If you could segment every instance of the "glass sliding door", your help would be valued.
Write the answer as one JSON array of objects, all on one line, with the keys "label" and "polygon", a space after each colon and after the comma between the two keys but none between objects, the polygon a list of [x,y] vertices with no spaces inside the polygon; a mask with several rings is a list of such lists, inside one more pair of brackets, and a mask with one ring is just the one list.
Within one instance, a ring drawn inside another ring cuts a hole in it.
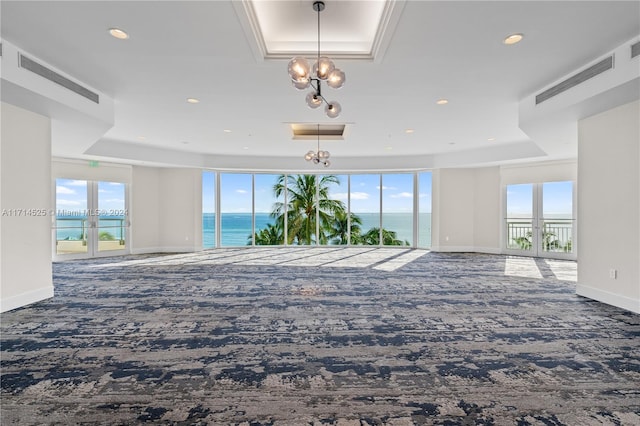
[{"label": "glass sliding door", "polygon": [[432,172],[424,172],[418,174],[418,209],[419,213],[418,222],[418,242],[417,246],[423,248],[431,248],[431,227],[432,205]]},{"label": "glass sliding door", "polygon": [[107,252],[124,251],[127,249],[129,216],[126,204],[126,185],[118,182],[95,182],[94,184],[97,188],[96,196],[97,200],[97,211],[92,212],[93,220],[92,227],[97,228],[97,238],[96,240],[98,252]]},{"label": "glass sliding door", "polygon": [[403,246],[411,246],[413,242],[413,174],[382,174],[382,219],[381,238],[379,238],[383,245]]},{"label": "glass sliding door", "polygon": [[516,184],[514,185],[507,185],[506,190],[506,249],[517,254],[535,255],[535,248],[537,245],[537,233],[533,231],[535,226],[534,213],[534,184]]},{"label": "glass sliding door", "polygon": [[89,208],[88,195],[89,182],[85,180],[61,179],[56,179],[55,228],[55,255],[72,255],[87,254],[89,251],[88,241],[89,235]]},{"label": "glass sliding door", "polygon": [[560,182],[547,182],[536,184],[528,184],[506,185],[506,249],[508,253],[533,256],[574,259],[575,253],[574,185],[570,180]]},{"label": "glass sliding door", "polygon": [[544,257],[565,257],[574,253],[575,244],[574,243],[574,233],[573,200],[573,182],[569,181],[561,182],[546,182],[541,185],[542,193],[542,216],[540,220],[541,236],[539,249]]},{"label": "glass sliding door", "polygon": [[126,254],[129,250],[129,218],[127,197],[128,189],[126,184],[117,182],[91,181],[59,178],[56,181],[56,195],[55,246],[54,257],[64,258],[69,257],[93,257],[103,255]]},{"label": "glass sliding door", "polygon": [[220,176],[220,186],[221,242],[221,246],[243,246],[252,244],[253,236],[252,215],[253,211],[252,206],[253,203],[252,198],[253,191],[251,174],[222,173]]}]

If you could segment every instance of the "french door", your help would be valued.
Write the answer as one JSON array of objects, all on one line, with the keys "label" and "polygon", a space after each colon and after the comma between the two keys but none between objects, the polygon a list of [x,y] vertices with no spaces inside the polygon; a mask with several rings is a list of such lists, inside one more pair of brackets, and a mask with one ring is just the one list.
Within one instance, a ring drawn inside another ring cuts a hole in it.
[{"label": "french door", "polygon": [[570,181],[519,184],[506,186],[505,243],[505,251],[510,254],[516,254],[540,257],[571,259],[576,259],[575,247],[576,225],[575,215],[574,184]]},{"label": "french door", "polygon": [[108,255],[125,254],[129,252],[129,241],[128,187],[125,183],[66,179],[56,179],[56,204],[53,238],[55,245],[53,253],[53,259],[95,257]]}]

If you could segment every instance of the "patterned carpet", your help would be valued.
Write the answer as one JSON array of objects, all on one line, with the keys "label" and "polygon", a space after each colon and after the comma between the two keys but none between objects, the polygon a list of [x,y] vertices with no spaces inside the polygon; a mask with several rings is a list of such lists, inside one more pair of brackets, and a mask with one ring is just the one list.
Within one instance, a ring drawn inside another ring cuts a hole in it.
[{"label": "patterned carpet", "polygon": [[576,263],[572,262],[477,254],[442,254],[406,249],[359,248],[244,248],[175,255],[148,255],[54,263],[55,298],[1,315],[1,425],[84,424],[275,425],[640,425],[640,316],[575,295]]}]

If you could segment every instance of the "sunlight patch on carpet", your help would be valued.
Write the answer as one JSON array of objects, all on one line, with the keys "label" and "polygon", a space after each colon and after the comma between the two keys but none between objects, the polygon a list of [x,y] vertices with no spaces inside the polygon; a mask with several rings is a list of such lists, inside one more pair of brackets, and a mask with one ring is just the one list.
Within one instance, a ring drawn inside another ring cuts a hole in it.
[{"label": "sunlight patch on carpet", "polygon": [[507,257],[505,261],[505,266],[504,275],[539,279],[543,278],[541,273],[533,258],[515,257]]}]

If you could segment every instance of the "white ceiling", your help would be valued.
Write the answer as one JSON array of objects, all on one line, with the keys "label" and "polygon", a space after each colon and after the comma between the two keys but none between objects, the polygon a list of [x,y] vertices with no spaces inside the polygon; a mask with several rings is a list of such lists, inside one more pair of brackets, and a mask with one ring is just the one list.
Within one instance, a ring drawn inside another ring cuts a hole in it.
[{"label": "white ceiling", "polygon": [[[239,2],[223,1],[1,1],[2,38],[92,88],[114,98],[116,123],[86,152],[54,135],[53,155],[130,162],[165,162],[173,152],[176,166],[185,158],[204,158],[202,164],[215,167],[222,158],[226,168],[269,168],[289,164],[290,170],[308,168],[302,157],[315,144],[293,139],[289,123],[333,123],[348,125],[344,140],[323,142],[323,149],[330,150],[338,169],[418,167],[436,158],[446,159],[448,165],[570,158],[576,155],[575,140],[553,150],[519,128],[519,102],[559,79],[578,70],[640,34],[640,1],[466,1],[328,1],[322,16],[322,39],[334,50],[343,46],[348,52],[371,50],[371,39],[377,36],[382,21],[384,33],[380,59],[370,60],[336,58],[336,65],[346,72],[346,84],[341,90],[325,89],[323,95],[342,104],[342,115],[332,121],[320,110],[309,110],[304,101],[305,93],[292,88],[287,73],[287,59],[263,59],[256,56],[257,43],[248,26],[252,20],[242,10],[254,10],[268,48],[277,53],[296,41],[308,44],[315,31],[316,14],[307,0]],[[106,30],[118,26],[131,34],[128,40],[113,39]],[[501,42],[510,33],[524,33],[524,41],[511,47]],[[450,100],[446,106],[435,105],[440,97]],[[185,102],[189,97],[199,98],[198,105]],[[162,161],[151,152],[165,153]],[[307,23],[306,31],[296,22]]]}]

